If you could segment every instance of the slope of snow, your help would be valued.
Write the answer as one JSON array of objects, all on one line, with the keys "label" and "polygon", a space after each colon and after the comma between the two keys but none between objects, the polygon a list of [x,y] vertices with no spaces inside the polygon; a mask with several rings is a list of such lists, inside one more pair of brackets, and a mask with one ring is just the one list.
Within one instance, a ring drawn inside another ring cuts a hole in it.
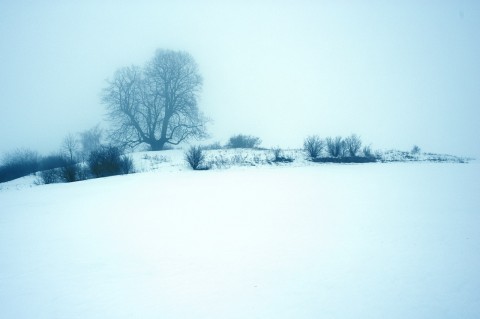
[{"label": "slope of snow", "polygon": [[379,157],[380,157],[382,162],[438,162],[461,163],[467,163],[473,160],[473,158],[461,157],[445,154],[427,153],[423,153],[413,154],[410,152],[401,151],[397,150],[386,150],[388,151],[378,152]]},{"label": "slope of snow", "polygon": [[[221,149],[217,150],[205,150],[205,161],[207,166],[212,169],[226,169],[234,167],[283,166],[288,166],[297,167],[302,166],[319,165],[306,160],[305,153],[301,150],[286,150],[281,153],[285,156],[295,160],[291,163],[286,164],[280,163],[271,163],[274,157],[272,150],[254,149]],[[151,152],[139,152],[132,154],[135,164],[136,169],[141,172],[145,172],[154,170],[171,172],[176,171],[191,170],[184,158],[184,151],[180,150],[167,150],[169,151]]]},{"label": "slope of snow", "polygon": [[169,164],[177,160],[158,161],[158,169],[145,173],[72,183],[5,189],[0,194],[0,318],[332,318],[478,318],[480,314],[480,203],[478,196],[480,172],[478,163],[464,164],[403,163],[348,165],[315,165],[304,167],[263,166],[259,168],[236,167],[226,170],[192,171]]},{"label": "slope of snow", "polygon": [[[242,167],[271,168],[286,166],[291,167],[302,167],[335,164],[333,163],[315,163],[307,159],[306,153],[300,149],[289,149],[281,151],[281,156],[292,160],[292,162],[275,162],[274,159],[273,151],[268,149],[218,149],[214,150],[204,150],[205,158],[205,165],[210,169],[226,169]],[[185,151],[180,149],[153,152],[149,151],[138,152],[127,154],[134,161],[134,169],[136,173],[142,173],[155,171],[162,172],[177,172],[191,169],[185,160]],[[379,158],[378,163],[405,162],[420,162],[467,163],[474,159],[449,155],[428,153],[421,153],[413,155],[409,152],[405,152],[396,150],[390,150],[376,153]],[[0,183],[0,191],[5,190],[14,189],[18,190],[33,187],[43,184],[40,177],[40,172],[28,176],[22,177],[12,181]]]}]

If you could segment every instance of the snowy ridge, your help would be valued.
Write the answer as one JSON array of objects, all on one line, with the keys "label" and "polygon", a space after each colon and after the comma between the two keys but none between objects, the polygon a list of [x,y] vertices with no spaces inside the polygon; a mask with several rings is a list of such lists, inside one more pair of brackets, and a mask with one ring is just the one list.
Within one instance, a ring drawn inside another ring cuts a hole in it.
[{"label": "snowy ridge", "polygon": [[[323,165],[347,165],[349,164],[315,163],[309,160],[303,150],[299,149],[294,149],[282,150],[282,156],[286,158],[292,159],[292,162],[286,163],[274,161],[273,151],[268,149],[220,149],[216,150],[205,150],[206,159],[205,162],[207,167],[214,170],[225,169],[264,168],[287,167],[303,167]],[[184,150],[179,149],[153,152],[149,151],[136,152],[128,154],[134,161],[135,173],[157,172],[157,173],[191,171],[190,167],[185,161],[185,157]],[[412,154],[409,152],[394,150],[376,152],[377,162],[381,163],[398,162],[432,162],[455,163],[467,163],[474,159],[441,154],[426,153]],[[0,184],[0,191],[12,189],[20,190],[26,188],[37,186],[42,184],[38,175],[31,175]]]},{"label": "snowy ridge", "polygon": [[[308,166],[314,164],[307,160],[302,150],[286,150],[282,152],[284,156],[294,159],[293,163],[286,164],[273,162],[274,157],[272,151],[260,149],[221,149],[217,150],[204,150],[205,156],[205,164],[211,169],[224,169],[236,167],[275,166]],[[140,152],[132,154],[137,171],[141,172],[145,172],[158,170],[163,171],[175,171],[192,170],[184,159],[184,151],[178,150],[167,150],[169,151],[149,152]]]},{"label": "snowy ridge", "polygon": [[[257,167],[261,166],[278,167],[283,167],[287,166],[292,167],[317,166],[322,164],[309,161],[303,149],[292,149],[282,150],[282,157],[293,159],[291,163],[275,162],[273,151],[266,149],[221,149],[217,150],[205,150],[206,166],[212,169],[225,169],[237,167]],[[179,150],[167,150],[169,151],[149,152],[140,152],[132,154],[138,172],[158,171],[182,171],[191,169],[185,161],[183,151]],[[394,150],[389,150],[383,152],[379,151],[376,155],[378,162],[435,162],[458,163],[467,163],[473,159],[443,154],[426,153],[412,154],[409,152]]]},{"label": "snowy ridge", "polygon": [[410,152],[401,151],[397,150],[387,150],[389,151],[379,152],[380,162],[435,162],[458,163],[467,163],[473,159],[465,157],[460,157],[446,154],[424,153],[413,154]]}]

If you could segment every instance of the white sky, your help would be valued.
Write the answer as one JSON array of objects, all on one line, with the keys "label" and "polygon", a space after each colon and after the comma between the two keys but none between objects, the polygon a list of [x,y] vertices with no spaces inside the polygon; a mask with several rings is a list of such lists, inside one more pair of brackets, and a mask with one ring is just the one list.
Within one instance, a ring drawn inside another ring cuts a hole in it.
[{"label": "white sky", "polygon": [[415,144],[428,151],[480,157],[480,1],[183,1],[42,1],[2,0],[0,7],[0,154],[23,146],[45,153],[56,151],[65,135],[87,129],[104,120],[104,107],[100,102],[100,92],[117,68],[133,64],[142,65],[160,48],[189,51],[196,60],[204,79],[200,109],[214,121],[209,130],[213,140],[225,142],[230,135],[237,133],[253,134],[262,138],[264,146],[300,147],[308,134],[324,136],[358,134],[375,149],[396,148],[408,150]]}]

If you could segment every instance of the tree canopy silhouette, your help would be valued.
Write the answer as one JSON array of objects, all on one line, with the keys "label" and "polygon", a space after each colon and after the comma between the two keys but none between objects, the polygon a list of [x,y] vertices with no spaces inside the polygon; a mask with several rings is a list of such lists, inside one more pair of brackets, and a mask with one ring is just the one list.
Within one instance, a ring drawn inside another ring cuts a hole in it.
[{"label": "tree canopy silhouette", "polygon": [[118,70],[103,92],[102,101],[106,106],[108,111],[108,116],[113,125],[111,132],[112,139],[120,145],[133,147],[145,143],[149,145],[152,150],[162,150],[166,144],[176,145],[190,138],[203,138],[206,134],[205,127],[206,119],[199,111],[197,101],[202,85],[202,78],[199,73],[197,65],[192,56],[186,52],[166,50],[157,50],[153,58],[142,68],[135,66],[125,67]]}]

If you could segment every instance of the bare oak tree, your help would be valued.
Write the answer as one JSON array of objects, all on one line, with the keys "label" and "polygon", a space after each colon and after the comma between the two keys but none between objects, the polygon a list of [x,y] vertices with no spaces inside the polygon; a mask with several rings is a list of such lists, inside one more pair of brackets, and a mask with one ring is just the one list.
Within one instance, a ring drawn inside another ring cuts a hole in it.
[{"label": "bare oak tree", "polygon": [[116,72],[113,80],[108,82],[108,86],[104,89],[102,100],[108,110],[108,116],[113,123],[112,138],[121,145],[133,147],[145,143],[149,145],[152,150],[162,150],[166,144],[176,145],[190,138],[200,138],[205,136],[205,119],[198,109],[197,100],[202,84],[202,78],[199,74],[197,65],[191,55],[185,52],[165,50],[157,50],[152,60],[146,64],[144,68],[133,66],[120,69]]}]

